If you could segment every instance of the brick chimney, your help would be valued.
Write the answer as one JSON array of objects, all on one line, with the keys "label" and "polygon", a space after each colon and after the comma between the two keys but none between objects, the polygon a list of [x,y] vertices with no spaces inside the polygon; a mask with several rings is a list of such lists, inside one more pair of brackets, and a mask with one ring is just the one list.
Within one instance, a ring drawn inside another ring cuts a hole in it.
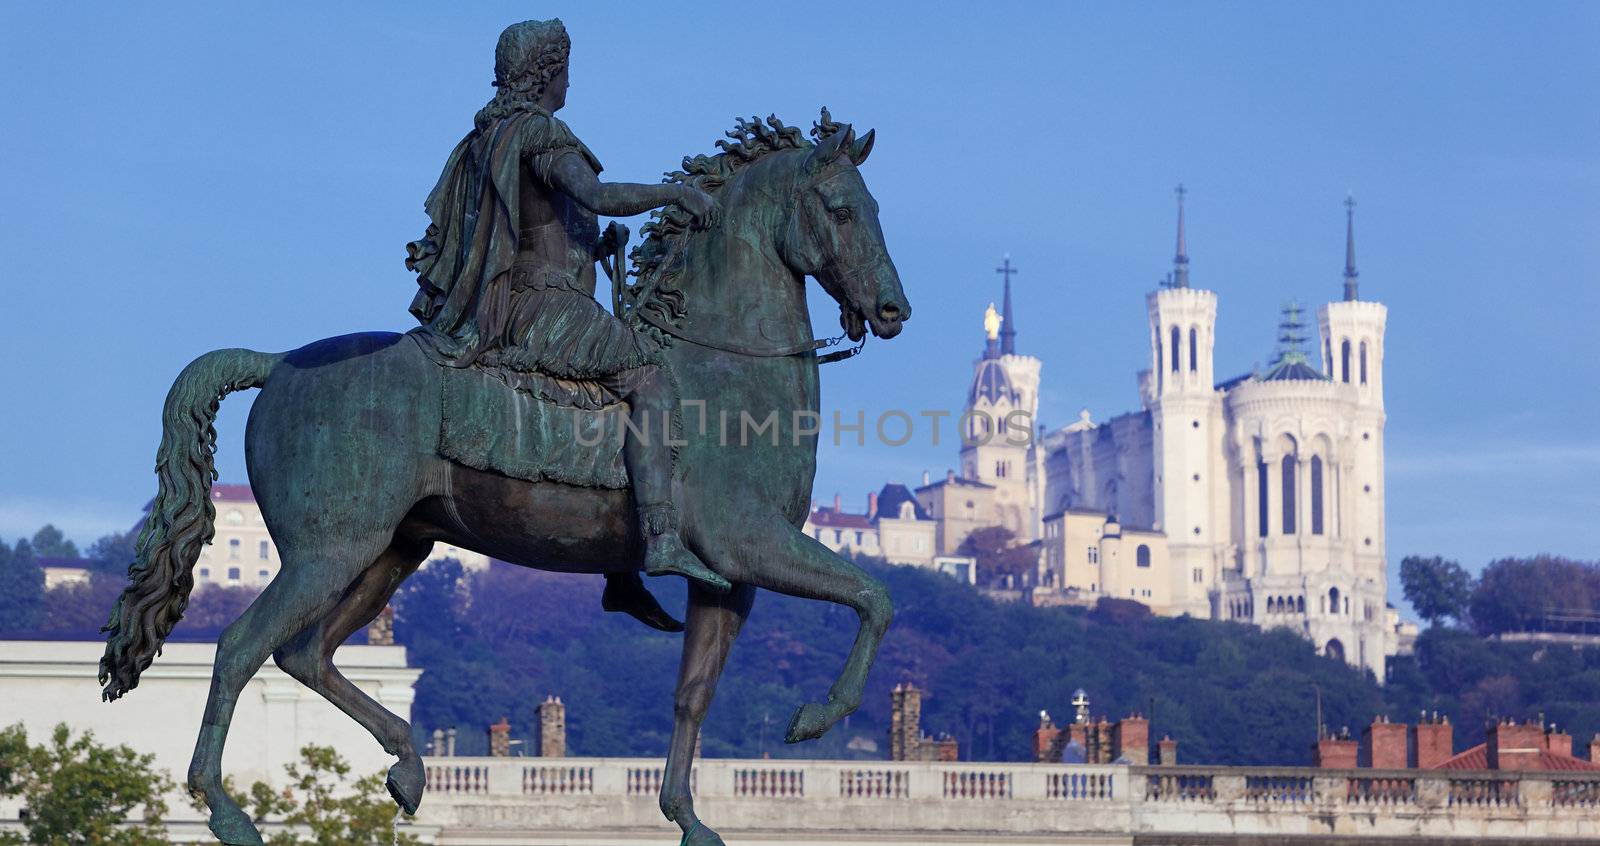
[{"label": "brick chimney", "polygon": [[1136,714],[1125,717],[1116,724],[1113,731],[1113,740],[1112,761],[1126,760],[1133,765],[1146,765],[1149,761],[1149,721],[1142,716]]},{"label": "brick chimney", "polygon": [[891,694],[890,759],[896,761],[919,760],[920,747],[922,736],[920,724],[920,711],[922,692],[911,683],[896,685]]},{"label": "brick chimney", "polygon": [[1453,729],[1447,717],[1442,717],[1436,712],[1431,715],[1423,714],[1418,724],[1410,729],[1411,739],[1409,744],[1412,749],[1412,765],[1419,769],[1430,769],[1437,768],[1453,756]]},{"label": "brick chimney", "polygon": [[1546,748],[1549,752],[1566,757],[1574,757],[1574,739],[1569,733],[1559,731],[1554,724],[1550,724],[1545,734]]},{"label": "brick chimney", "polygon": [[539,724],[539,756],[544,757],[566,757],[565,705],[558,696],[550,695],[538,706]]},{"label": "brick chimney", "polygon": [[1061,735],[1061,729],[1055,726],[1047,711],[1040,711],[1040,724],[1035,733],[1034,742],[1034,760],[1040,763],[1054,763],[1059,761],[1060,753],[1058,742]]},{"label": "brick chimney", "polygon": [[1487,749],[1488,767],[1493,770],[1514,771],[1530,771],[1539,769],[1541,751],[1545,748],[1544,727],[1532,722],[1519,724],[1513,720],[1495,721],[1487,729]]},{"label": "brick chimney", "polygon": [[1408,763],[1407,744],[1408,727],[1404,724],[1390,722],[1386,716],[1379,716],[1363,730],[1358,755],[1358,765],[1380,769],[1405,769]]},{"label": "brick chimney", "polygon": [[866,516],[868,520],[872,520],[876,518],[878,511],[878,493],[875,491],[869,491],[867,495],[867,512]]},{"label": "brick chimney", "polygon": [[506,718],[502,717],[500,721],[488,728],[489,753],[491,757],[510,757],[510,735],[511,727]]},{"label": "brick chimney", "polygon": [[367,627],[367,644],[378,646],[389,646],[395,644],[393,630],[394,612],[392,606],[386,605],[378,615]]},{"label": "brick chimney", "polygon": [[1173,766],[1178,764],[1178,742],[1169,736],[1164,736],[1162,740],[1158,742],[1158,763],[1162,766]]},{"label": "brick chimney", "polygon": [[959,744],[955,738],[947,734],[942,734],[933,744],[935,750],[933,760],[947,763],[959,761]]},{"label": "brick chimney", "polygon": [[1600,733],[1597,733],[1591,740],[1588,747],[1589,751],[1589,759],[1591,763],[1600,764]]},{"label": "brick chimney", "polygon": [[1338,736],[1321,737],[1313,747],[1313,766],[1318,768],[1341,769],[1356,769],[1358,757],[1358,742],[1349,736],[1348,728]]},{"label": "brick chimney", "polygon": [[836,492],[833,504],[833,510],[835,514],[842,513],[842,496]]}]

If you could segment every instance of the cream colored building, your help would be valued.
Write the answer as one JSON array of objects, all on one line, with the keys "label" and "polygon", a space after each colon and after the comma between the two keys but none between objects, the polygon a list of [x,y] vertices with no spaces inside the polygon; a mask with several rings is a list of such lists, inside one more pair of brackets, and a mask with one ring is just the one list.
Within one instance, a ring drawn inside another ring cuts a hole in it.
[{"label": "cream colored building", "polygon": [[891,482],[877,492],[869,493],[865,513],[844,512],[841,498],[836,495],[832,507],[814,506],[808,516],[803,530],[833,551],[846,554],[854,553],[882,558],[892,564],[931,567],[935,565],[938,523],[931,519],[904,485]]},{"label": "cream colored building", "polygon": [[[213,484],[211,495],[216,512],[214,540],[203,549],[195,570],[196,586],[214,584],[232,586],[263,587],[276,575],[281,562],[249,485],[239,484]],[[455,558],[468,570],[485,570],[490,562],[486,555],[443,544],[436,544],[427,561]]]},{"label": "cream colored building", "polygon": [[[1095,585],[1100,594],[1145,599],[1158,611],[1289,628],[1312,640],[1321,651],[1384,676],[1385,656],[1396,653],[1400,639],[1395,616],[1388,607],[1384,511],[1384,305],[1359,299],[1352,221],[1348,216],[1344,298],[1318,308],[1321,361],[1314,364],[1301,347],[1306,338],[1297,306],[1285,309],[1276,359],[1268,369],[1218,382],[1213,366],[1218,295],[1190,286],[1180,196],[1177,255],[1172,276],[1146,299],[1151,363],[1138,379],[1143,409],[1096,424],[1089,416],[1044,436],[1038,449],[1046,526],[1058,525],[1059,537],[1048,537],[1040,579],[1044,592]],[[1115,577],[1102,559],[1097,581],[1079,567],[1096,513],[1109,524],[1145,526],[1163,538],[1167,561],[1159,564],[1158,543],[1150,543],[1151,566],[1127,568],[1127,550],[1119,549]]]},{"label": "cream colored building", "polygon": [[1092,604],[1102,597],[1133,599],[1150,607],[1156,613],[1172,613],[1172,566],[1165,535],[1152,529],[1126,526],[1100,511],[1066,510],[1045,516],[1041,541],[1041,569],[1035,604]]}]

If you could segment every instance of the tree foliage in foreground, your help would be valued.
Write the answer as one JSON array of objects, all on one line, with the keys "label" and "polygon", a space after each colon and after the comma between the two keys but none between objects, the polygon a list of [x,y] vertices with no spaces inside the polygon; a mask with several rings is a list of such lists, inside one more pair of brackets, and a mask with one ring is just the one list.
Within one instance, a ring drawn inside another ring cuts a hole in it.
[{"label": "tree foliage in foreground", "polygon": [[0,843],[52,846],[161,846],[168,842],[163,819],[168,809],[163,797],[173,788],[169,778],[154,768],[154,755],[140,754],[126,746],[106,746],[96,743],[91,732],[73,736],[65,724],[56,726],[46,744],[31,745],[21,724],[0,730],[0,796],[19,798],[29,813],[23,823],[25,836],[0,834]]},{"label": "tree foliage in foreground", "polygon": [[285,825],[266,839],[268,846],[297,846],[310,843],[316,846],[368,846],[392,843],[409,846],[420,843],[414,835],[395,831],[396,809],[385,788],[383,772],[351,780],[351,766],[331,747],[308,745],[302,748],[299,762],[285,766],[287,785],[279,790],[260,780],[251,786],[246,804],[258,826],[269,821]]}]

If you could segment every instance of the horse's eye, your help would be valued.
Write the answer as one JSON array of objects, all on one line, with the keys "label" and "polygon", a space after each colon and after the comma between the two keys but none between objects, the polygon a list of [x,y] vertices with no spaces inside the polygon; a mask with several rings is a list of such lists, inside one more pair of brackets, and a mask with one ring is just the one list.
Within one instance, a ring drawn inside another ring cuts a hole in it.
[{"label": "horse's eye", "polygon": [[835,209],[832,214],[834,221],[841,224],[848,222],[852,217],[852,211],[848,207]]}]

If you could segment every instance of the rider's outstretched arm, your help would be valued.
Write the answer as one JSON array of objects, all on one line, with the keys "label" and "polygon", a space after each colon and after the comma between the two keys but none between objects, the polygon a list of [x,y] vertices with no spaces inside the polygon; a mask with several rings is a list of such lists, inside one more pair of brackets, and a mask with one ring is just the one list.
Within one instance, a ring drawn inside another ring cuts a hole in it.
[{"label": "rider's outstretched arm", "polygon": [[550,180],[553,186],[593,213],[606,216],[621,217],[631,216],[676,202],[699,218],[709,213],[713,202],[709,196],[697,189],[678,183],[642,184],[601,182],[589,164],[577,153],[560,156],[550,169]]}]

